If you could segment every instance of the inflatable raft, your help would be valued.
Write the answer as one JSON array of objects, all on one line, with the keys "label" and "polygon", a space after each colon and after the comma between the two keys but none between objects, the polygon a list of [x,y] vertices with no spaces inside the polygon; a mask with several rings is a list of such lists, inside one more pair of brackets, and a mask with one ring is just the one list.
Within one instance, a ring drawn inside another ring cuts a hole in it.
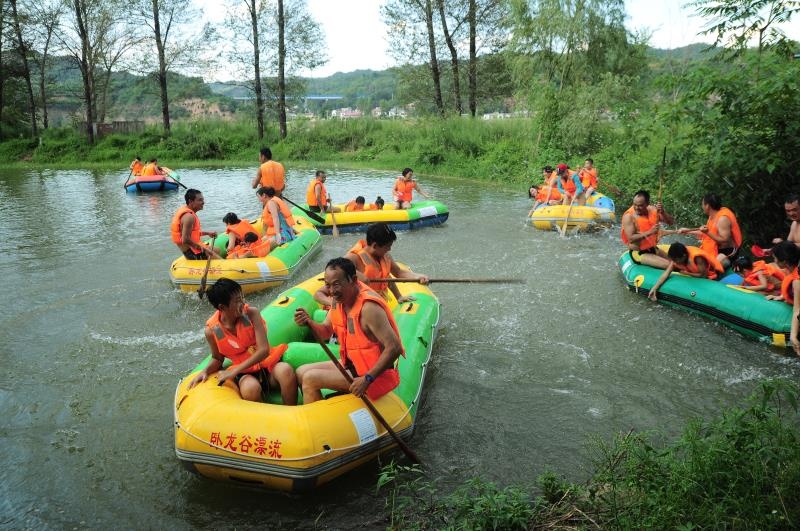
[{"label": "inflatable raft", "polygon": [[[318,231],[305,220],[297,218],[295,228],[299,234],[296,238],[272,250],[266,257],[212,260],[207,274],[207,286],[213,285],[218,278],[225,277],[237,281],[245,294],[277,286],[289,279],[302,263],[315,254],[321,247],[321,237]],[[171,281],[183,291],[193,292],[198,290],[206,267],[207,260],[188,260],[182,256],[172,262],[169,273]],[[226,234],[220,234],[214,242],[215,249],[221,256],[225,257],[228,238]],[[262,231],[261,219],[252,224],[257,230]]]},{"label": "inflatable raft", "polygon": [[[566,231],[588,231],[611,226],[615,221],[615,207],[612,199],[600,193],[593,193],[585,206],[573,205],[570,211],[569,205],[542,205],[531,214],[531,223],[539,230],[562,230],[564,223],[567,223]],[[569,219],[566,218],[569,212]]]},{"label": "inflatable raft", "polygon": [[[337,227],[340,233],[364,232],[370,223],[385,222],[394,230],[408,230],[442,224],[448,219],[449,211],[443,203],[432,200],[414,202],[410,209],[397,209],[395,205],[387,203],[383,210],[367,210],[355,212],[343,212],[345,204],[336,204],[343,211],[334,214]],[[331,234],[332,230],[331,214],[326,214],[324,224],[316,221],[298,207],[294,207],[291,212],[295,218],[302,217],[314,224],[322,234]]]},{"label": "inflatable raft", "polygon": [[[369,411],[362,400],[350,394],[327,394],[326,399],[308,405],[286,406],[280,404],[280,394],[271,393],[268,403],[244,402],[230,382],[220,387],[214,376],[191,390],[186,388],[192,376],[210,361],[210,356],[178,383],[174,400],[174,431],[176,456],[188,469],[211,478],[287,491],[309,490],[323,484],[395,447],[396,443]],[[411,283],[399,285],[402,293],[416,296],[416,300],[398,305],[395,300],[390,302],[406,355],[399,360],[400,386],[372,403],[395,431],[404,440],[412,434],[419,408],[424,381],[438,325],[440,309],[439,301],[427,287]],[[289,348],[282,359],[296,368],[307,363],[328,360],[321,347],[308,336],[308,328],[295,325],[293,315],[296,308],[303,307],[318,321],[325,319],[325,313],[313,299],[313,294],[323,283],[319,274],[281,294],[261,312],[267,324],[270,346],[288,342]],[[334,354],[338,356],[338,345],[330,345]]]},{"label": "inflatable raft", "polygon": [[144,192],[167,191],[173,191],[178,189],[180,185],[179,182],[180,178],[175,171],[170,170],[167,168],[162,168],[168,173],[164,175],[136,176],[130,176],[124,185],[127,192]]},{"label": "inflatable raft", "polygon": [[[789,343],[792,308],[783,302],[767,300],[764,295],[739,287],[741,277],[734,275],[715,281],[693,277],[674,272],[658,291],[659,302],[710,318],[726,325],[749,337],[785,348]],[[646,297],[663,272],[662,270],[638,264],[631,258],[631,252],[626,252],[619,258],[619,264],[622,275],[629,289]],[[734,281],[730,279],[738,277],[739,282]],[[633,255],[638,259],[638,252]],[[665,250],[669,246],[661,246]]]}]

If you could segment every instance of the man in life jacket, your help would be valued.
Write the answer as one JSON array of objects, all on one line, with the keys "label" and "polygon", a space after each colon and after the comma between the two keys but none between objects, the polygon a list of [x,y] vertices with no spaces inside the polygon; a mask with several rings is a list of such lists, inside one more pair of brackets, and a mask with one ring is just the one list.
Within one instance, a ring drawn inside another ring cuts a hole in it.
[{"label": "man in life jacket", "polygon": [[720,263],[714,254],[697,247],[688,247],[681,243],[677,242],[671,244],[668,250],[668,255],[670,262],[664,272],[650,291],[647,297],[656,302],[658,290],[675,270],[687,275],[699,278],[706,278],[712,280],[716,280],[719,274],[724,272],[725,268]]},{"label": "man in life jacket", "polygon": [[714,193],[709,193],[702,198],[702,209],[708,217],[707,223],[696,230],[683,228],[679,229],[679,233],[692,235],[700,240],[702,249],[714,254],[724,267],[728,267],[737,258],[742,242],[742,235],[735,215],[731,210],[723,206],[720,196]]},{"label": "man in life jacket", "polygon": [[363,196],[357,196],[355,199],[347,203],[345,207],[345,212],[355,212],[367,210],[375,210],[376,208],[374,205],[366,206],[365,199]]},{"label": "man in life jacket", "polygon": [[427,199],[431,199],[426,193],[421,190],[417,182],[414,178],[412,168],[403,168],[402,175],[397,178],[393,187],[392,193],[394,201],[397,203],[397,209],[406,209],[410,208],[413,197],[413,191],[417,191]]},{"label": "man in life jacket", "polygon": [[225,234],[228,234],[228,240],[227,251],[229,252],[238,244],[242,242],[246,234],[252,232],[257,234],[257,230],[248,221],[239,219],[236,213],[229,212],[221,219],[226,226]]},{"label": "man in life jacket", "polygon": [[800,340],[799,336],[800,326],[800,272],[798,268],[800,264],[800,247],[790,241],[782,241],[772,248],[776,264],[783,270],[784,276],[780,289],[780,296],[767,296],[766,299],[781,300],[793,307],[790,328],[790,343],[796,354],[800,357]]},{"label": "man in life jacket", "polygon": [[562,204],[568,205],[577,200],[584,190],[583,185],[577,173],[571,171],[566,164],[559,164],[557,167],[557,173],[559,178],[557,182],[558,189],[562,196]]},{"label": "man in life jacket", "polygon": [[331,206],[331,200],[325,186],[327,176],[325,172],[321,170],[316,170],[315,177],[309,184],[306,193],[306,202],[310,211],[322,213],[323,217],[327,211],[336,212],[340,212],[340,208]]},{"label": "man in life jacket", "polygon": [[585,161],[584,165],[578,173],[579,177],[584,188],[583,194],[578,199],[579,205],[585,205],[587,201],[596,190],[598,186],[597,170],[593,165],[593,159],[587,158]]},{"label": "man in life jacket", "polygon": [[339,340],[341,365],[352,374],[353,380],[351,385],[331,361],[302,365],[297,372],[297,378],[303,392],[304,404],[321,400],[321,388],[349,392],[358,397],[366,395],[372,400],[376,400],[398,386],[400,379],[395,363],[404,352],[395,320],[386,302],[367,285],[358,280],[353,262],[341,257],[330,260],[326,266],[324,274],[325,283],[335,303],[324,322],[316,324],[304,308],[298,308],[293,318],[298,326],[309,326],[320,339],[328,340],[334,332]]},{"label": "man in life jacket", "polygon": [[294,228],[295,221],[288,206],[283,200],[278,197],[275,189],[271,187],[263,187],[258,189],[257,195],[263,206],[262,215],[262,221],[265,229],[265,233],[262,239],[274,241],[274,247],[295,239],[297,233]]},{"label": "man in life jacket", "polygon": [[265,147],[260,150],[259,156],[260,166],[252,182],[252,189],[267,187],[271,187],[275,189],[277,195],[280,197],[285,188],[285,170],[283,165],[276,161],[272,160],[272,153],[269,147]]},{"label": "man in life jacket", "polygon": [[171,224],[171,238],[188,260],[201,260],[207,258],[209,254],[215,258],[221,258],[213,249],[201,243],[200,237],[206,235],[216,238],[217,232],[206,232],[201,230],[200,221],[196,213],[204,208],[204,199],[202,193],[195,189],[188,189],[185,194],[186,205],[179,208],[173,217]]},{"label": "man in life jacket", "polygon": [[228,252],[227,259],[235,259],[257,257],[262,258],[268,255],[271,249],[271,242],[267,241],[262,241],[256,232],[247,232],[244,236],[240,243],[236,245],[233,249]]},{"label": "man in life jacket", "polygon": [[137,155],[130,165],[131,174],[134,176],[138,176],[141,175],[144,165],[143,165],[140,157]]},{"label": "man in life jacket", "polygon": [[667,231],[660,231],[660,223],[674,224],[674,218],[666,212],[660,202],[654,206],[650,205],[650,193],[645,190],[638,190],[633,197],[633,204],[623,215],[621,221],[621,238],[630,251],[632,260],[638,264],[642,264],[661,269],[666,269],[670,262],[666,254],[657,245],[660,233],[664,233]]},{"label": "man in life jacket", "polygon": [[[787,217],[791,222],[789,233],[786,240],[793,243],[800,248],[800,194],[794,194],[794,193],[787,196],[784,203],[785,212]],[[775,238],[772,243],[776,245],[784,241],[782,238]]]},{"label": "man in life jacket", "polygon": [[[218,386],[229,380],[234,380],[242,399],[259,402],[267,395],[270,386],[279,386],[284,405],[297,405],[297,380],[292,366],[280,360],[287,349],[285,344],[271,349],[268,341],[266,324],[258,309],[245,304],[240,284],[227,278],[220,278],[207,290],[207,298],[216,311],[206,323],[205,336],[211,350],[212,359],[207,366],[193,377],[189,384],[189,389],[206,380],[210,374],[218,373]],[[226,369],[221,370],[226,357],[233,363]]]}]

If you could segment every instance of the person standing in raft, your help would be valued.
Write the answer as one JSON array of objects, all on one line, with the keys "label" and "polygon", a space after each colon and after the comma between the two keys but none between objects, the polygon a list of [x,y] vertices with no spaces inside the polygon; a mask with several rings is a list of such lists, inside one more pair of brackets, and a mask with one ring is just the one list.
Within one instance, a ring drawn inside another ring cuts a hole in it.
[{"label": "person standing in raft", "polygon": [[656,302],[658,289],[664,284],[674,270],[693,277],[717,280],[718,274],[723,273],[725,269],[714,254],[697,247],[688,247],[681,243],[677,242],[670,245],[667,255],[671,261],[664,272],[650,291],[647,297]]},{"label": "person standing in raft", "polygon": [[623,214],[622,219],[621,240],[625,243],[629,250],[633,261],[638,264],[642,264],[661,269],[666,269],[670,262],[666,254],[657,245],[660,233],[667,233],[660,230],[660,223],[674,224],[674,218],[667,213],[660,202],[654,206],[650,205],[650,193],[645,190],[639,190],[634,194],[633,205]]},{"label": "person standing in raft", "polygon": [[131,174],[134,176],[138,176],[141,175],[144,165],[143,165],[140,157],[137,155],[130,165]]},{"label": "person standing in raft", "polygon": [[232,251],[236,245],[242,243],[246,234],[252,232],[257,234],[256,229],[248,221],[239,219],[236,213],[230,212],[224,216],[222,220],[226,227],[225,231],[229,238],[227,249],[228,252]]},{"label": "person standing in raft", "polygon": [[201,230],[200,221],[196,213],[204,208],[204,199],[202,193],[195,189],[188,189],[185,194],[186,205],[179,208],[173,217],[171,224],[171,239],[178,247],[187,260],[201,260],[207,258],[209,254],[215,258],[222,259],[212,248],[204,245],[200,242],[200,238],[205,235],[216,238],[217,232],[206,232]]},{"label": "person standing in raft", "polygon": [[773,249],[773,254],[776,264],[782,269],[784,273],[779,296],[767,296],[767,299],[781,300],[793,307],[791,320],[790,337],[790,343],[796,354],[800,357],[800,273],[797,268],[800,264],[800,247],[788,240],[777,244]]},{"label": "person standing in raft", "polygon": [[427,199],[431,198],[421,190],[417,182],[414,178],[412,168],[403,168],[402,175],[397,178],[393,187],[392,193],[398,209],[406,209],[410,208],[413,197],[413,191],[415,190]]},{"label": "person standing in raft", "polygon": [[283,165],[276,161],[272,160],[272,153],[269,147],[265,147],[260,150],[259,156],[260,166],[252,182],[252,189],[267,187],[273,187],[277,195],[280,197],[285,188],[285,170]]},{"label": "person standing in raft", "polygon": [[296,233],[294,227],[295,221],[286,203],[276,195],[276,189],[269,187],[262,187],[257,191],[257,195],[263,206],[262,216],[262,220],[265,230],[264,241],[269,240],[274,242],[274,247],[295,239]]},{"label": "person standing in raft", "polygon": [[584,192],[578,199],[579,205],[585,205],[588,200],[598,187],[598,174],[597,170],[593,165],[593,159],[587,158],[585,161],[584,165],[578,173],[579,177],[584,188]]},{"label": "person standing in raft", "polygon": [[302,390],[305,405],[322,399],[320,390],[324,388],[350,392],[359,398],[365,395],[371,400],[376,400],[398,386],[401,378],[394,364],[404,352],[395,320],[386,302],[365,284],[358,280],[353,262],[341,257],[329,260],[324,271],[325,284],[330,292],[335,304],[323,323],[315,323],[303,307],[296,310],[294,320],[297,325],[311,327],[321,340],[328,340],[334,332],[339,339],[341,365],[353,374],[353,381],[350,385],[331,360],[301,366],[297,372],[297,378]]},{"label": "person standing in raft", "polygon": [[326,182],[327,176],[325,172],[321,170],[317,170],[314,178],[308,185],[306,193],[306,202],[310,211],[320,213],[323,217],[329,211],[336,212],[340,212],[340,208],[331,206],[331,200],[324,183]]},{"label": "person standing in raft", "polygon": [[727,268],[737,258],[742,242],[742,235],[735,215],[729,208],[723,207],[721,198],[716,193],[709,193],[704,196],[701,203],[703,211],[708,217],[707,223],[696,230],[682,228],[678,230],[679,233],[692,235],[700,240],[700,248],[715,255],[722,265]]},{"label": "person standing in raft", "polygon": [[[789,233],[786,240],[793,243],[800,248],[800,194],[791,194],[785,198],[784,206],[787,218],[792,222]],[[778,244],[785,240],[780,238],[773,239],[773,244]]]},{"label": "person standing in raft", "polygon": [[[266,323],[257,308],[245,304],[240,284],[227,278],[219,278],[207,291],[208,300],[216,311],[206,323],[205,336],[213,356],[208,366],[195,375],[189,384],[189,389],[206,380],[210,374],[218,373],[219,385],[232,378],[242,398],[251,401],[261,401],[267,396],[270,386],[279,386],[284,405],[297,405],[297,380],[292,366],[280,360],[288,347],[285,343],[271,349],[267,337]],[[225,357],[233,363],[225,370],[221,370]]]},{"label": "person standing in raft", "polygon": [[566,164],[560,164],[556,167],[559,178],[557,182],[558,189],[563,197],[562,204],[568,205],[574,201],[578,200],[580,195],[584,192],[584,187],[577,173],[571,171]]}]

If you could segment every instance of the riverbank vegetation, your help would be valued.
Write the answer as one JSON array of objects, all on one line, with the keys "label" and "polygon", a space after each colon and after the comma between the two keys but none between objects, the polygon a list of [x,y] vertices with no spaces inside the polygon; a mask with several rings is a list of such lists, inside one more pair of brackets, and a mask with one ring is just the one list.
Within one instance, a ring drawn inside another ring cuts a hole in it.
[{"label": "riverbank vegetation", "polygon": [[764,381],[743,406],[726,409],[717,418],[707,421],[699,419],[690,422],[677,440],[663,443],[661,434],[628,432],[609,442],[596,442],[589,447],[592,475],[586,482],[574,483],[551,472],[540,475],[537,486],[501,486],[478,479],[471,480],[446,493],[418,468],[391,464],[384,468],[378,480],[378,489],[385,494],[388,527],[395,529],[648,529],[792,529],[800,525],[800,505],[793,499],[800,481],[800,417],[798,409],[798,385],[784,381]]}]

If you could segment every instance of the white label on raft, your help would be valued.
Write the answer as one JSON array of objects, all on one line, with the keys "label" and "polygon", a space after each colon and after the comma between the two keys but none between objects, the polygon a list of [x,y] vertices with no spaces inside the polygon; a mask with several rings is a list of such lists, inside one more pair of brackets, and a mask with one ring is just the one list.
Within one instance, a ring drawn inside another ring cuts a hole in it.
[{"label": "white label on raft", "polygon": [[438,214],[437,210],[435,206],[427,206],[418,209],[419,214],[420,218],[425,217],[435,216]]},{"label": "white label on raft", "polygon": [[361,408],[349,414],[350,418],[354,425],[359,436],[359,443],[362,444],[369,442],[377,438],[377,429],[371,415],[366,408]]},{"label": "white label on raft", "polygon": [[624,264],[622,268],[622,274],[625,275],[628,269],[632,266],[633,262],[628,262]]},{"label": "white label on raft", "polygon": [[271,272],[271,271],[267,263],[262,261],[257,261],[256,264],[260,272],[262,279],[264,279],[270,276]]}]

